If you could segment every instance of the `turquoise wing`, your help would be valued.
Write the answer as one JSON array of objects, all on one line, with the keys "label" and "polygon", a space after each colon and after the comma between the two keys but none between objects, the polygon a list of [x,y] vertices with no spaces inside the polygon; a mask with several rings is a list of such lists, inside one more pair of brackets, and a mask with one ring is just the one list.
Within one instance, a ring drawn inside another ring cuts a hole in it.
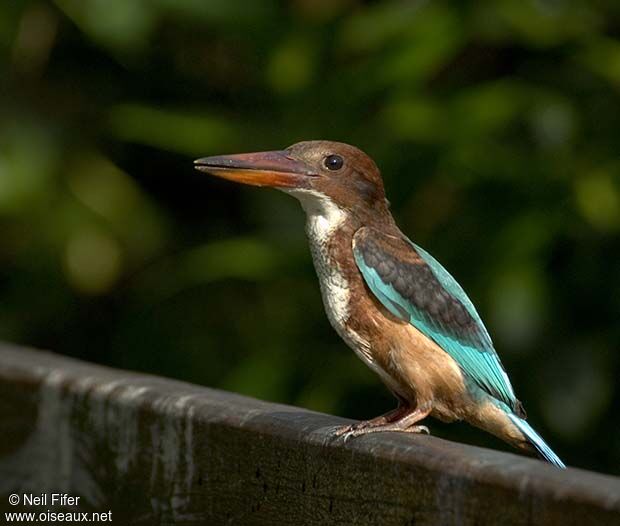
[{"label": "turquoise wing", "polygon": [[353,249],[355,261],[368,287],[377,298],[392,314],[410,323],[445,350],[459,365],[464,374],[477,385],[493,397],[505,403],[518,414],[522,411],[505,371],[494,348],[488,333],[473,304],[456,280],[428,253],[407,239],[386,234],[370,227],[363,227],[354,234]]}]

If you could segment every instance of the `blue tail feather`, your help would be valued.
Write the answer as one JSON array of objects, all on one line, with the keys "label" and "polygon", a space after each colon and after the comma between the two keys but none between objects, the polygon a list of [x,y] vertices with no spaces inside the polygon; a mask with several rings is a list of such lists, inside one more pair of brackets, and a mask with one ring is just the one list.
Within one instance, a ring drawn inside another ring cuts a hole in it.
[{"label": "blue tail feather", "polygon": [[523,419],[510,412],[507,414],[511,420],[526,437],[539,454],[548,462],[560,468],[565,468],[566,466],[547,444],[539,434]]}]

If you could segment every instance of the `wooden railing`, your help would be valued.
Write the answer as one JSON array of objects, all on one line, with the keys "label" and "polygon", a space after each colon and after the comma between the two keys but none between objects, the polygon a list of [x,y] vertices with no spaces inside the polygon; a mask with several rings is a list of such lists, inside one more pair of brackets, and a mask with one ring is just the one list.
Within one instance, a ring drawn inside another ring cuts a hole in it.
[{"label": "wooden railing", "polygon": [[[92,365],[54,354],[5,345],[0,347],[0,520],[8,523],[6,513],[28,512],[37,514],[62,512],[101,513],[88,517],[120,524],[289,525],[519,525],[526,524],[565,525],[620,524],[620,479],[576,469],[559,470],[533,459],[441,440],[431,436],[376,434],[346,442],[332,439],[332,429],[347,422],[335,417],[160,378]],[[52,506],[52,494],[80,497],[77,506],[59,506],[59,496]],[[47,503],[32,503],[32,496],[46,496]]]}]

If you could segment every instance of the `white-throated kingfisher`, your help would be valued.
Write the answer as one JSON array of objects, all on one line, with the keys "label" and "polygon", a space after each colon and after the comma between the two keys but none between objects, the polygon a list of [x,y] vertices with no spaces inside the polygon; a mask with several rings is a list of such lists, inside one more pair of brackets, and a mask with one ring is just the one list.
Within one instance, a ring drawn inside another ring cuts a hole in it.
[{"label": "white-throated kingfisher", "polygon": [[347,437],[382,431],[429,432],[419,422],[429,415],[446,422],[464,420],[499,437],[517,448],[536,453],[559,468],[565,465],[527,422],[521,402],[517,399],[489,335],[474,306],[459,284],[431,255],[408,239],[398,228],[389,210],[380,173],[372,159],[355,147],[341,143],[325,141],[306,141],[280,151],[207,157],[194,162],[198,170],[240,183],[277,188],[297,198],[308,216],[306,229],[327,315],[332,325],[347,344],[381,379],[398,400],[398,407],[384,415],[343,428],[337,432]]}]

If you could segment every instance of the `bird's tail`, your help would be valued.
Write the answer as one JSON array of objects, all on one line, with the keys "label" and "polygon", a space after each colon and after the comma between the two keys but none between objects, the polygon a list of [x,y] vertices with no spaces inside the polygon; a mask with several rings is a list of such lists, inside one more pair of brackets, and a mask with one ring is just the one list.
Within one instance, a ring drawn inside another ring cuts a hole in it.
[{"label": "bird's tail", "polygon": [[560,468],[565,468],[566,466],[561,460],[547,444],[539,434],[523,419],[508,411],[508,416],[510,419],[524,435],[537,452],[548,462]]}]

